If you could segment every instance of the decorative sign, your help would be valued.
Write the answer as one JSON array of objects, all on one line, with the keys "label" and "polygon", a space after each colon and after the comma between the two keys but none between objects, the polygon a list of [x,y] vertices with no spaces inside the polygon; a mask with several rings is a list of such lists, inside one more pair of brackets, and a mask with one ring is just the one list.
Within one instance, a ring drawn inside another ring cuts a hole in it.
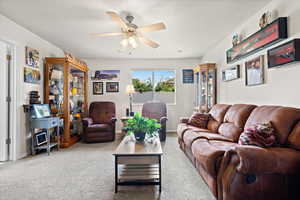
[{"label": "decorative sign", "polygon": [[293,40],[288,42],[272,49],[268,50],[268,68],[270,68],[286,64],[291,63],[296,61],[300,61],[300,39],[295,39]]},{"label": "decorative sign", "polygon": [[246,85],[249,86],[259,85],[264,83],[264,56],[260,56],[248,61],[245,63],[246,81]]},{"label": "decorative sign", "polygon": [[183,78],[183,84],[193,84],[194,82],[194,73],[193,69],[184,69],[182,70]]},{"label": "decorative sign", "polygon": [[237,66],[226,69],[222,71],[222,80],[225,81],[229,81],[234,80],[240,78],[240,65],[237,65]]},{"label": "decorative sign", "polygon": [[246,39],[241,42],[237,45],[233,47],[226,52],[227,58],[227,63],[231,63],[240,59],[256,52],[266,47],[276,43],[282,40],[287,38],[287,18],[285,17],[281,17],[276,20],[259,31],[250,36]]}]

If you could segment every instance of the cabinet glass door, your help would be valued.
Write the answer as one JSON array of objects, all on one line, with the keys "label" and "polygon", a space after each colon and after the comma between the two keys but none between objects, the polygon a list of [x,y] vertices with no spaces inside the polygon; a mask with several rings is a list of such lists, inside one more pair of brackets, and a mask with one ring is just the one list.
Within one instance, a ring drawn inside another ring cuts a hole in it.
[{"label": "cabinet glass door", "polygon": [[64,88],[64,74],[63,72],[64,66],[59,64],[54,64],[49,66],[49,105],[52,113],[60,115],[63,114],[63,102],[64,98],[63,94]]},{"label": "cabinet glass door", "polygon": [[81,118],[84,112],[84,103],[85,99],[84,88],[84,72],[81,71],[75,68],[70,67],[69,86],[69,93],[70,99],[69,97],[70,111],[70,125],[71,135],[76,135],[81,133]]},{"label": "cabinet glass door", "polygon": [[209,69],[208,72],[207,90],[207,105],[208,109],[212,108],[212,105],[213,107],[215,101],[214,96],[215,86],[214,81],[215,83],[215,70],[213,69]]}]

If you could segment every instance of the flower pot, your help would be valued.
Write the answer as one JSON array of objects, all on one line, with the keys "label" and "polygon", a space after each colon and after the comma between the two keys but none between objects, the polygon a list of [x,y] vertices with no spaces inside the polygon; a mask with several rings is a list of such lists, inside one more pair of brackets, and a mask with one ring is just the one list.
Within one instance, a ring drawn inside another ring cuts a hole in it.
[{"label": "flower pot", "polygon": [[143,142],[145,138],[145,135],[147,135],[143,132],[135,132],[134,135],[137,142]]}]

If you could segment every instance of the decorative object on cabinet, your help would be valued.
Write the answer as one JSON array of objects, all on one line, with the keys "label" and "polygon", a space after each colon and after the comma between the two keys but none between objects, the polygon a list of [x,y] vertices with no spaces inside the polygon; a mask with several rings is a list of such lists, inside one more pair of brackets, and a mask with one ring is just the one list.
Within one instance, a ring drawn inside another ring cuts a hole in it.
[{"label": "decorative object on cabinet", "polygon": [[127,85],[126,90],[126,92],[129,96],[130,103],[129,114],[131,116],[133,116],[134,112],[133,114],[132,105],[132,101],[133,95],[135,92],[134,86],[132,84],[128,84],[130,85]]},{"label": "decorative object on cabinet", "polygon": [[194,74],[193,69],[184,69],[182,70],[183,80],[183,84],[193,84],[194,82]]},{"label": "decorative object on cabinet", "polygon": [[237,34],[237,33],[233,35],[232,38],[232,45],[235,46],[239,44],[241,40],[239,39],[241,38],[239,34]]},{"label": "decorative object on cabinet", "polygon": [[293,40],[288,42],[269,50],[268,51],[268,68],[271,68],[286,64],[291,63],[298,61],[300,61],[300,39],[295,39]]},{"label": "decorative object on cabinet", "polygon": [[208,112],[211,108],[216,102],[216,64],[212,63],[205,63],[207,64],[202,64],[194,68],[195,78],[196,78],[195,82],[196,82],[195,86],[195,90],[196,94],[195,105],[196,109],[194,109],[195,111],[200,112]]},{"label": "decorative object on cabinet", "polygon": [[35,49],[28,47],[24,48],[26,49],[26,65],[27,65],[34,68],[39,68],[39,51]]},{"label": "decorative object on cabinet", "polygon": [[226,69],[222,71],[222,80],[226,82],[226,81],[230,81],[240,78],[240,65],[236,65],[236,66]]},{"label": "decorative object on cabinet", "polygon": [[67,56],[60,58],[50,58],[52,57],[45,58],[45,84],[44,93],[45,103],[50,105],[51,113],[55,115],[63,118],[64,122],[64,130],[62,136],[63,136],[62,140],[61,147],[68,147],[77,142],[80,138],[81,128],[80,130],[81,125],[77,124],[79,120],[81,123],[81,118],[85,116],[87,112],[88,100],[88,67],[85,62],[79,60],[67,53],[64,54]]},{"label": "decorative object on cabinet", "polygon": [[40,71],[39,70],[28,67],[24,67],[24,82],[29,83],[39,84],[41,78],[40,73]]},{"label": "decorative object on cabinet", "polygon": [[106,82],[106,92],[111,93],[115,93],[119,92],[119,82]]},{"label": "decorative object on cabinet", "polygon": [[93,82],[93,95],[103,95],[103,82]]},{"label": "decorative object on cabinet", "polygon": [[264,28],[253,34],[244,40],[242,41],[237,45],[228,50],[227,50],[226,54],[227,58],[227,63],[231,63],[261,50],[282,40],[287,38],[288,34],[287,29],[287,17],[281,17],[271,23]]},{"label": "decorative object on cabinet", "polygon": [[98,80],[109,81],[119,81],[120,77],[120,70],[96,70],[94,74],[94,77],[91,77],[91,80],[95,80],[96,82],[96,80],[100,81]]},{"label": "decorative object on cabinet", "polygon": [[246,62],[245,63],[245,69],[246,85],[249,86],[259,85],[264,83],[264,56],[260,56]]}]

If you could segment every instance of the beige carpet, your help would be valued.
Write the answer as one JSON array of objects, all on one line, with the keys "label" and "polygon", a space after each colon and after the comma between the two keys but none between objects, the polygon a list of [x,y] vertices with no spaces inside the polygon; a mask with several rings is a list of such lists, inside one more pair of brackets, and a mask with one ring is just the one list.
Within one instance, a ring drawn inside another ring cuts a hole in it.
[{"label": "beige carpet", "polygon": [[177,138],[174,136],[168,136],[167,141],[163,146],[164,152],[162,163],[163,167],[162,171],[163,175],[162,179],[163,183],[162,192],[159,196],[157,186],[121,187],[119,193],[114,194],[114,162],[112,154],[118,143],[87,144],[79,143],[68,149],[61,150],[60,152],[55,151],[49,156],[43,153],[36,156],[27,158],[16,162],[3,165],[0,165],[0,200],[44,200],[48,199],[59,200],[159,200],[212,200],[214,199],[206,185],[186,157],[179,149],[177,142]]}]

